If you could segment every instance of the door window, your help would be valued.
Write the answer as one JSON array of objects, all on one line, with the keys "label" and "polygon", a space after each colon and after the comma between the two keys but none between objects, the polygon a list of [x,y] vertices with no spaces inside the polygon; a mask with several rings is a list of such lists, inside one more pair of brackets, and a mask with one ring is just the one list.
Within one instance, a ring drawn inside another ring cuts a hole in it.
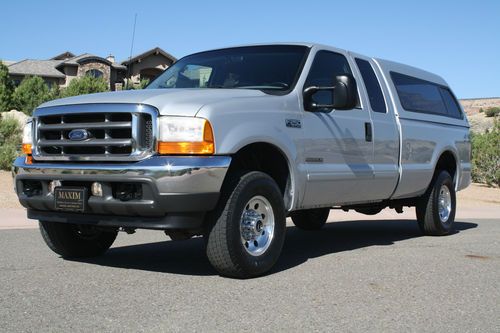
[{"label": "door window", "polygon": [[[339,75],[352,74],[351,70],[346,57],[338,53],[327,51],[320,51],[316,54],[305,84],[305,88],[312,86],[330,87],[334,85],[335,77]],[[333,104],[333,97],[331,91],[320,91],[313,95],[313,101],[318,104]]]}]

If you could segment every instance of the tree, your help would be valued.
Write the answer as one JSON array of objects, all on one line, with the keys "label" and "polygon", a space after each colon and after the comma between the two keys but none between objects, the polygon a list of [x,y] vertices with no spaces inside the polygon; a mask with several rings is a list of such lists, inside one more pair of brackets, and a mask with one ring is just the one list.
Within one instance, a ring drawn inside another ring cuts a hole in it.
[{"label": "tree", "polygon": [[22,131],[17,120],[13,119],[8,119],[0,118],[0,169],[5,170],[11,170],[13,160],[19,155],[18,148],[20,146],[21,142]]},{"label": "tree", "polygon": [[12,97],[12,103],[14,107],[26,114],[31,115],[34,109],[43,103],[49,100],[54,98],[53,94],[47,85],[41,77],[35,76],[26,76],[23,80],[19,86],[14,90]]},{"label": "tree", "polygon": [[12,82],[9,77],[8,72],[8,68],[0,60],[0,111],[8,111],[11,106],[11,100],[14,87]]},{"label": "tree", "polygon": [[61,91],[61,97],[67,97],[95,93],[109,91],[108,83],[101,77],[97,78],[90,76],[84,76],[80,78],[73,79],[67,87]]}]

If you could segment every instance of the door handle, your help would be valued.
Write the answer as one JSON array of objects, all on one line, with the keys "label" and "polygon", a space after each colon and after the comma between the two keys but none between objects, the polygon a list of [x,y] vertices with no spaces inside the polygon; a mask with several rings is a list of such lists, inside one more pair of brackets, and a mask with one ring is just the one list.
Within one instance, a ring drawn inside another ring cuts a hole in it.
[{"label": "door handle", "polygon": [[365,141],[370,142],[372,142],[372,130],[371,123],[367,122],[365,122]]}]

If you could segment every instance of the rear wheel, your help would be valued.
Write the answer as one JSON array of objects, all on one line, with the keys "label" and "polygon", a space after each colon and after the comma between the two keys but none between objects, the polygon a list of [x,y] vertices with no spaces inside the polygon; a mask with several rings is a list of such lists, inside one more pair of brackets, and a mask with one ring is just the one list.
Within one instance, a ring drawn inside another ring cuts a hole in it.
[{"label": "rear wheel", "polygon": [[51,250],[65,258],[78,258],[93,257],[101,255],[110,248],[117,236],[117,231],[114,229],[107,230],[96,228],[92,226],[84,225],[40,221],[39,225],[42,237]]},{"label": "rear wheel", "polygon": [[264,274],[271,269],[278,259],[284,242],[286,223],[284,205],[281,192],[273,179],[263,172],[250,172],[233,176],[224,187],[218,209],[211,214],[207,234],[207,256],[213,267],[222,275],[239,278],[249,278]]},{"label": "rear wheel", "polygon": [[319,208],[317,209],[299,210],[291,213],[290,215],[295,226],[301,229],[306,230],[318,230],[322,228],[328,219],[330,208]]},{"label": "rear wheel", "polygon": [[456,194],[452,178],[447,171],[440,171],[439,173],[427,191],[419,200],[416,207],[416,213],[419,227],[425,235],[439,236],[449,234],[453,229],[453,223],[455,218],[456,202]]}]

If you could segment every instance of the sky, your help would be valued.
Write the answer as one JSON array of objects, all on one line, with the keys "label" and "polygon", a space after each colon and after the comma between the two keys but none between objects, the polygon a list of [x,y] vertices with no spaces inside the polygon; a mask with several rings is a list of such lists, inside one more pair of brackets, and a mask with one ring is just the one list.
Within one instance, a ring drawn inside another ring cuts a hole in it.
[{"label": "sky", "polygon": [[243,1],[207,0],[203,1],[91,0],[80,1],[62,0],[3,0],[0,5],[0,60],[48,59],[67,50],[76,54],[90,53],[105,57],[111,53],[121,62],[130,56],[135,14],[137,18],[132,54],[138,54],[157,46],[179,58],[197,51],[250,43],[283,42],[317,42],[379,58],[401,62],[433,72],[444,77],[459,98],[500,97],[500,0],[410,1],[359,0],[303,1],[257,0]]}]

